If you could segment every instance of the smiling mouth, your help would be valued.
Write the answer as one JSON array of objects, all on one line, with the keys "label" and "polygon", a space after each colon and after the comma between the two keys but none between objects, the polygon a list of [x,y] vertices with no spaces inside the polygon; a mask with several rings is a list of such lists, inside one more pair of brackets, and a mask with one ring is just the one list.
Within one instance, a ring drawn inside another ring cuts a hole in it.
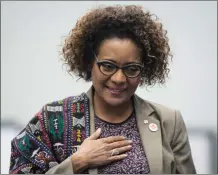
[{"label": "smiling mouth", "polygon": [[113,88],[107,87],[107,88],[112,94],[117,95],[118,95],[124,92],[124,90],[125,92],[127,88]]}]

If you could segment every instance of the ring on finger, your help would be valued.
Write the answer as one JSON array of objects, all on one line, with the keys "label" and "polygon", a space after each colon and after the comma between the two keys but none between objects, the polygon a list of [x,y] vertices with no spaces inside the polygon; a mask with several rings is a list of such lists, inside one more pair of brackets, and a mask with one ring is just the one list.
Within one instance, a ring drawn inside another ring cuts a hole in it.
[{"label": "ring on finger", "polygon": [[119,155],[119,151],[117,149],[113,149],[111,155],[111,156],[118,155]]}]

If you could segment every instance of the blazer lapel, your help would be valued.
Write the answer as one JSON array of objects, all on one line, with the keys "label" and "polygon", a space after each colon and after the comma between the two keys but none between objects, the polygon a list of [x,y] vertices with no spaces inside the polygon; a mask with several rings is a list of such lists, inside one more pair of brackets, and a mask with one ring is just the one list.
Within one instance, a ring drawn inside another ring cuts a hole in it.
[{"label": "blazer lapel", "polygon": [[[155,115],[153,108],[147,103],[139,97],[136,95],[134,95],[134,102],[137,122],[142,143],[145,153],[146,154],[151,174],[161,174],[163,171],[162,146],[162,142],[160,124],[159,120],[158,120],[154,117]],[[153,123],[157,125],[157,131],[153,131],[149,129],[149,125]]]},{"label": "blazer lapel", "polygon": [[[90,112],[89,110],[90,114],[90,135],[94,133],[95,131],[94,115],[93,100],[93,90],[92,88],[94,87],[91,87],[86,94],[89,99],[89,108]],[[89,174],[98,174],[98,169],[96,168],[92,168],[94,169],[88,169]]]}]

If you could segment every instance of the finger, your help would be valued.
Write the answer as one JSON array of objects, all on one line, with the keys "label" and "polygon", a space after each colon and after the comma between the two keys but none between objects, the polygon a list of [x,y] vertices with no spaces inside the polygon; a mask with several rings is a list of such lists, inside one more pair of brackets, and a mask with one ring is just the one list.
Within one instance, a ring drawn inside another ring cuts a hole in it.
[{"label": "finger", "polygon": [[108,152],[108,155],[111,157],[122,154],[126,152],[131,150],[132,149],[132,145],[127,145],[129,146],[125,146],[120,148],[113,149]]},{"label": "finger", "polygon": [[113,143],[113,142],[125,140],[126,138],[122,136],[111,136],[109,137],[100,139],[105,143]]},{"label": "finger", "polygon": [[121,155],[112,156],[108,158],[108,161],[111,162],[120,160],[124,159],[129,155],[125,154],[119,154]]},{"label": "finger", "polygon": [[132,149],[132,145],[127,145],[129,146],[119,147],[121,148],[116,148],[116,151],[120,154],[124,153],[131,150]]},{"label": "finger", "polygon": [[99,138],[101,133],[101,128],[98,128],[91,136],[86,139],[92,140],[95,140]]},{"label": "finger", "polygon": [[110,149],[119,148],[125,146],[131,145],[132,143],[132,141],[130,140],[124,140],[115,142],[109,144],[108,147]]}]

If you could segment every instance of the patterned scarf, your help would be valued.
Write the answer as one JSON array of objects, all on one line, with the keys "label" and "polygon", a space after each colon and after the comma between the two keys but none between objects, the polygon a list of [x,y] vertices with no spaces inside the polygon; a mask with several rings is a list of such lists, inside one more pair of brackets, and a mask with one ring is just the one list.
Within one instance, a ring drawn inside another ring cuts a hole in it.
[{"label": "patterned scarf", "polygon": [[81,144],[90,134],[89,107],[89,100],[85,93],[82,93],[81,95],[73,97],[69,97],[62,100],[49,103],[44,106],[41,111],[36,114],[22,131],[12,140],[11,145],[11,151],[10,168],[9,173],[12,174],[33,173],[40,174],[46,173],[49,169],[59,164],[70,156],[75,152]]}]

